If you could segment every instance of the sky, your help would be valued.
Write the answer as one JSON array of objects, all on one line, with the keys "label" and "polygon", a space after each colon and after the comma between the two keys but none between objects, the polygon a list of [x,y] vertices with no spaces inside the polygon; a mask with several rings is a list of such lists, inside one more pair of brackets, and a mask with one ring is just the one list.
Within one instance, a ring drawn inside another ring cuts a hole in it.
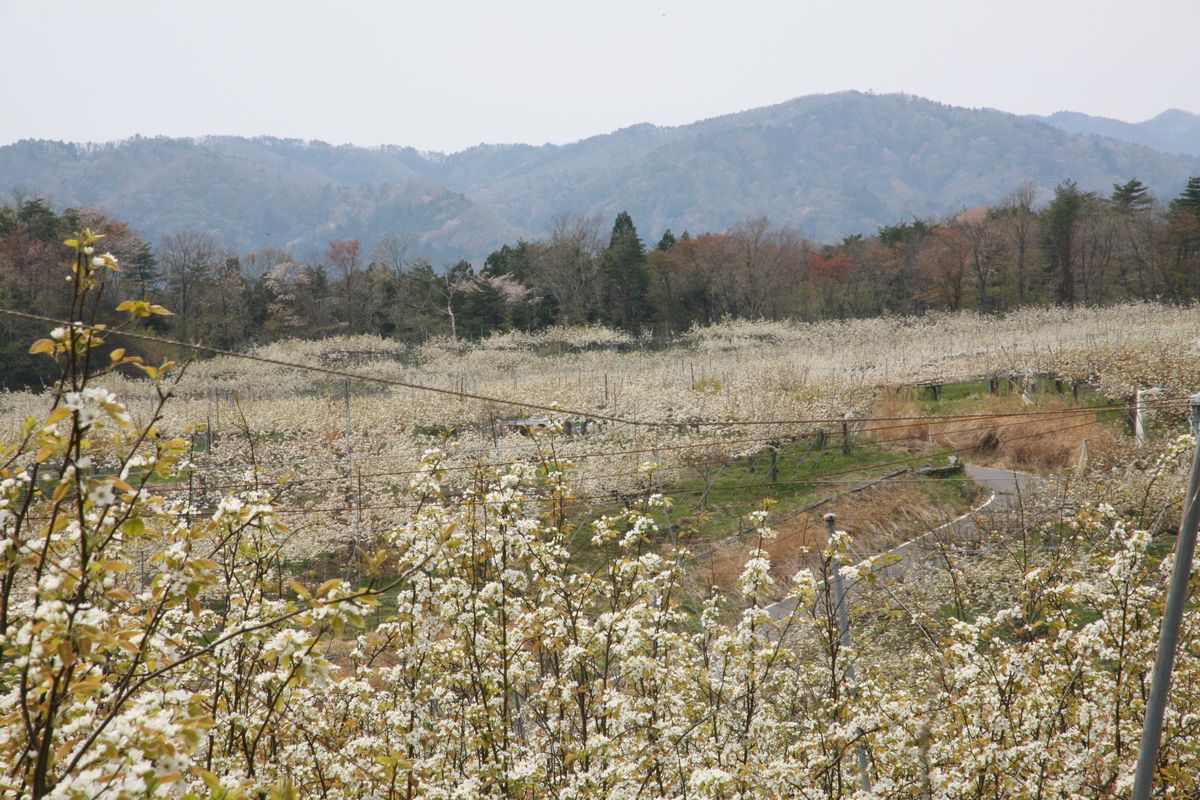
[{"label": "sky", "polygon": [[0,82],[0,145],[27,138],[102,142],[133,136],[269,135],[364,145],[396,144],[449,153],[484,142],[564,143],[638,123],[675,125],[813,94],[845,90],[908,93],[955,105],[1041,115],[1064,109],[1138,122],[1171,107],[1200,113],[1199,0],[742,0],[733,3],[704,0],[438,0],[434,2],[342,0],[0,0],[0,39],[4,44],[4,75]]}]

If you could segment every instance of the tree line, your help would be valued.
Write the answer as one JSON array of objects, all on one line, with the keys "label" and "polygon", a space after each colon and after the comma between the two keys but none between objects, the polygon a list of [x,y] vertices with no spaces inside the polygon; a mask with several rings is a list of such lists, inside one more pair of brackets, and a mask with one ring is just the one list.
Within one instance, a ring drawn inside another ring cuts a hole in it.
[{"label": "tree line", "polygon": [[[153,247],[127,224],[95,210],[54,210],[46,200],[17,192],[0,210],[0,305],[60,318],[69,312],[67,293],[41,279],[56,263],[62,240],[82,225],[110,232],[102,246],[119,257],[124,270],[109,290],[114,297],[160,298],[176,315],[147,322],[153,332],[224,348],[238,348],[283,338],[365,333],[417,343],[435,334],[470,339],[511,330],[531,331],[558,324],[603,324],[630,332],[668,336],[724,318],[813,320],[968,309],[990,314],[1033,304],[1103,304],[1133,299],[1185,303],[1200,297],[1200,177],[1193,177],[1180,195],[1162,204],[1137,178],[1115,186],[1109,196],[1083,190],[1067,179],[1041,204],[1033,183],[1023,183],[996,204],[966,209],[945,218],[904,221],[829,245],[817,245],[793,229],[774,227],[765,217],[751,218],[722,232],[664,234],[648,246],[628,213],[619,213],[610,228],[596,216],[562,215],[553,220],[542,238],[503,245],[478,266],[465,261],[437,267],[418,253],[415,239],[390,232],[373,243],[335,239],[321,252],[298,257],[285,250],[269,248],[238,254],[204,231],[170,233]],[[0,368],[5,386],[35,385],[46,378],[24,348],[34,326],[6,317],[0,324]]]}]

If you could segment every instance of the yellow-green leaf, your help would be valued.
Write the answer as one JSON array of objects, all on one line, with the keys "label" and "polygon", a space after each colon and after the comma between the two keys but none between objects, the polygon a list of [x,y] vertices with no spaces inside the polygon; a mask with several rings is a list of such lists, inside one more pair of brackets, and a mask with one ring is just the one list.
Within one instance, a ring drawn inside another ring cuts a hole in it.
[{"label": "yellow-green leaf", "polygon": [[65,407],[59,407],[52,412],[46,421],[44,427],[51,427],[71,414],[71,410]]}]

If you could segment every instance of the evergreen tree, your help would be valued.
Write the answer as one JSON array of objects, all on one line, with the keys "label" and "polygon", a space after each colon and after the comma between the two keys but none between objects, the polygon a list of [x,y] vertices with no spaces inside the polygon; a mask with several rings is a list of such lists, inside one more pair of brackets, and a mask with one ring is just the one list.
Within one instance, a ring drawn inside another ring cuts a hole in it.
[{"label": "evergreen tree", "polygon": [[459,309],[456,313],[458,330],[461,335],[470,338],[481,338],[506,328],[506,307],[505,298],[493,283],[485,279],[471,282],[465,286],[461,294]]},{"label": "evergreen tree", "polygon": [[1136,178],[1132,178],[1124,184],[1114,184],[1114,190],[1111,197],[1112,201],[1124,211],[1135,211],[1147,209],[1153,204],[1153,197],[1149,195],[1149,188]]},{"label": "evergreen tree", "polygon": [[1185,188],[1178,198],[1173,199],[1170,204],[1170,210],[1171,214],[1188,213],[1200,217],[1200,175],[1190,178]]},{"label": "evergreen tree", "polygon": [[1075,182],[1071,180],[1065,180],[1056,189],[1055,197],[1042,213],[1042,246],[1050,270],[1057,273],[1056,301],[1061,305],[1073,306],[1075,302],[1075,266],[1076,254],[1075,241],[1077,229],[1087,205],[1095,198],[1092,194],[1079,190]]},{"label": "evergreen tree", "polygon": [[646,299],[649,286],[649,275],[646,263],[646,251],[629,214],[623,210],[616,216],[608,247],[602,255],[602,285],[607,321],[629,331],[637,331],[647,317]]},{"label": "evergreen tree", "polygon": [[15,220],[18,228],[34,239],[45,242],[55,242],[70,231],[69,227],[73,212],[69,211],[60,217],[40,198],[35,198],[21,204],[15,215]]},{"label": "evergreen tree", "polygon": [[487,257],[481,275],[491,278],[508,277],[530,290],[527,300],[512,306],[509,310],[508,325],[513,329],[530,331],[547,327],[555,322],[555,305],[552,298],[536,290],[533,284],[531,259],[532,249],[529,242],[521,240],[514,246],[504,245]]},{"label": "evergreen tree", "polygon": [[17,231],[17,222],[15,210],[10,206],[6,205],[0,208],[0,237],[5,237]]},{"label": "evergreen tree", "polygon": [[676,238],[668,227],[662,236],[657,246],[657,250],[664,252],[668,252],[677,242]]},{"label": "evergreen tree", "polygon": [[[919,254],[933,234],[933,228],[923,220],[915,218],[910,222],[903,222],[880,228],[877,235],[878,240],[888,254],[888,266],[880,272],[883,282],[878,309],[910,313],[921,310],[925,305],[918,287],[920,283],[918,264]],[[856,243],[848,241],[843,243],[850,247],[857,247]]]},{"label": "evergreen tree", "polygon": [[141,300],[147,300],[158,278],[157,258],[147,243],[143,241],[126,263],[124,269],[127,279],[136,286]]}]

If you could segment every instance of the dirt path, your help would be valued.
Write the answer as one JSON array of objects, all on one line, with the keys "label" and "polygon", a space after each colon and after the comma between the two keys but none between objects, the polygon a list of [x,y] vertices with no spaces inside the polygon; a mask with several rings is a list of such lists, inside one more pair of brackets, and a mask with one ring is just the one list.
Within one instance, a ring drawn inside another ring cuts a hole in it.
[{"label": "dirt path", "polygon": [[[899,557],[898,561],[879,570],[882,575],[894,577],[917,565],[916,555],[927,538],[944,536],[948,539],[965,539],[978,530],[977,518],[992,518],[1009,513],[1019,507],[1022,495],[1035,486],[1039,480],[1036,476],[1003,469],[966,465],[967,477],[990,492],[990,497],[983,503],[957,518],[924,533],[891,549],[887,554]],[[796,600],[788,599],[767,606],[767,610],[773,620],[783,620],[795,610]]]}]

